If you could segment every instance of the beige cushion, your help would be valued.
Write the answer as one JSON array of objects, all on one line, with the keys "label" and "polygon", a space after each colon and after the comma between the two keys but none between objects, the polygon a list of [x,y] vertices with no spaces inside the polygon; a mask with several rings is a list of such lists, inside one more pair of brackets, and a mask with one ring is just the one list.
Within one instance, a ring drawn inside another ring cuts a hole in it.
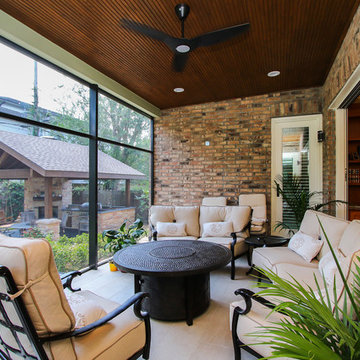
[{"label": "beige cushion", "polygon": [[72,292],[67,294],[67,299],[76,319],[75,328],[80,328],[88,325],[102,318],[107,314],[104,309],[99,303],[94,301],[91,296],[89,291],[81,291],[79,292]]},{"label": "beige cushion", "polygon": [[[145,327],[144,322],[140,320],[135,316],[131,307],[102,327],[98,328],[87,334],[79,337],[73,338],[73,345],[76,355],[77,360],[99,359],[104,360],[113,359],[126,360],[143,347],[145,343]],[[98,304],[108,313],[120,305],[119,304],[96,295],[87,291],[87,297],[92,301]],[[56,356],[55,359],[67,359],[67,357],[62,357]],[[55,342],[59,344],[60,349],[62,341]]]},{"label": "beige cushion", "polygon": [[22,298],[28,311],[36,330],[41,337],[72,330],[75,324],[75,318],[64,294],[62,285],[57,270],[52,253],[52,249],[47,241],[40,239],[14,238],[10,238],[0,234],[0,264],[9,268],[19,289],[23,287],[31,281],[41,280],[34,284],[24,291]]},{"label": "beige cushion", "polygon": [[322,275],[317,267],[307,267],[299,265],[292,264],[286,263],[281,263],[283,264],[278,264],[274,266],[276,272],[278,276],[286,280],[293,282],[293,277],[298,281],[304,286],[306,285],[315,290],[316,288],[316,283],[314,277],[316,278],[321,288],[323,288],[323,282]]},{"label": "beige cushion", "polygon": [[353,220],[346,228],[343,234],[339,243],[338,248],[342,253],[345,256],[349,256],[360,249],[360,221],[358,220]]},{"label": "beige cushion", "polygon": [[254,249],[252,256],[252,260],[253,264],[259,267],[263,268],[267,268],[276,272],[276,265],[284,263],[284,264],[288,264],[301,265],[299,266],[318,268],[318,261],[315,259],[310,263],[294,252],[287,247],[262,247]]},{"label": "beige cushion", "polygon": [[203,206],[226,206],[226,197],[205,197],[207,198],[203,198],[202,203]]},{"label": "beige cushion", "polygon": [[166,206],[152,205],[149,210],[149,219],[151,224],[155,227],[156,227],[158,221],[165,222],[173,222],[174,218],[174,214],[173,207],[171,206]]},{"label": "beige cushion", "polygon": [[[329,252],[324,255],[319,262],[319,272],[323,275],[325,280],[328,285],[332,286],[335,280],[337,288],[340,284],[342,288],[342,282],[341,277],[334,258],[330,250]],[[335,249],[334,251],[335,255],[344,274],[348,274],[349,268],[350,266],[351,256],[345,257],[339,250]]]},{"label": "beige cushion", "polygon": [[313,237],[314,238],[318,238],[320,235],[320,226],[317,218],[320,214],[321,213],[311,210],[307,210],[301,223],[300,230],[299,228],[300,231]]},{"label": "beige cushion", "polygon": [[187,235],[185,231],[185,224],[183,223],[174,223],[162,222],[158,221],[156,227],[158,234],[159,237],[166,236],[175,236],[173,237],[180,236],[185,236]]},{"label": "beige cushion", "polygon": [[[251,310],[246,316],[240,315],[236,331],[239,338],[244,344],[251,344],[250,347],[263,356],[271,356],[272,349],[267,345],[252,345],[257,344],[264,342],[264,337],[250,336],[247,334],[258,332],[262,326],[273,326],[272,322],[279,322],[284,316],[274,311],[270,316],[271,310],[253,300]],[[241,309],[245,309],[245,301],[241,300],[230,304],[230,327],[232,323],[233,310],[236,306],[240,306]],[[284,360],[284,358],[279,358],[280,360]]]},{"label": "beige cushion", "polygon": [[[328,215],[320,213],[319,218],[323,226],[328,238],[331,243],[333,248],[337,248],[339,244],[343,234],[345,230],[348,226],[350,222],[345,220]],[[324,245],[321,250],[318,256],[319,260],[330,250],[322,230],[320,230],[320,236],[324,241]]]},{"label": "beige cushion", "polygon": [[199,237],[187,236],[178,237],[180,236],[174,237],[169,236],[159,236],[161,237],[157,237],[158,242],[159,241],[170,240],[197,240],[198,238]]},{"label": "beige cushion", "polygon": [[232,232],[233,232],[233,226],[232,222],[213,222],[209,223],[205,223],[203,224],[203,228],[202,237],[230,237]]},{"label": "beige cushion", "polygon": [[[225,246],[229,248],[230,250],[233,239],[229,237],[209,237],[205,238],[201,237],[200,239],[199,237],[199,241],[205,241]],[[245,242],[244,238],[237,238],[237,241],[234,248],[234,255],[237,256],[247,252],[248,248],[247,244]]]},{"label": "beige cushion", "polygon": [[311,262],[317,255],[323,245],[323,241],[305,234],[299,231],[293,235],[290,240],[288,244],[288,248],[304,258],[307,262]]},{"label": "beige cushion", "polygon": [[202,232],[202,227],[204,223],[219,222],[221,222],[225,220],[226,212],[227,207],[219,206],[201,206],[200,209],[200,219],[199,219],[201,230],[201,234]]},{"label": "beige cushion", "polygon": [[251,207],[249,206],[230,206],[226,207],[226,215],[225,220],[228,221],[232,221],[233,225],[233,228],[234,232],[239,232],[243,231],[245,227],[249,224],[251,213]]},{"label": "beige cushion", "polygon": [[199,217],[199,207],[197,206],[175,206],[174,209],[174,217],[177,223],[184,223],[185,225],[185,230],[188,236],[195,236],[197,237],[200,236]]}]

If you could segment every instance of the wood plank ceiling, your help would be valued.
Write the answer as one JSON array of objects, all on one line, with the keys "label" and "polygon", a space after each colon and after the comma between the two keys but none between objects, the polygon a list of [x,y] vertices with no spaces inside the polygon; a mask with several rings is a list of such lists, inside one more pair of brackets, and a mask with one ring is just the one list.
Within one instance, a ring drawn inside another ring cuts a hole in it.
[{"label": "wood plank ceiling", "polygon": [[[175,14],[174,7],[179,1],[175,0],[128,0],[124,1],[104,0],[52,0],[0,0],[0,8],[7,13],[55,43],[162,109],[186,105],[261,94],[277,91],[319,86],[323,83],[359,4],[360,0],[210,0],[186,0],[192,9],[185,23],[185,37],[191,38],[210,31],[246,22],[250,22],[250,31],[224,43],[196,49],[191,53],[185,70],[180,74],[172,70],[172,52],[165,44],[120,27],[120,18],[132,19],[177,37],[181,36],[180,23]],[[279,70],[282,74],[274,79],[265,76],[271,70]],[[172,91],[176,87],[183,87],[186,91],[177,94]]]}]

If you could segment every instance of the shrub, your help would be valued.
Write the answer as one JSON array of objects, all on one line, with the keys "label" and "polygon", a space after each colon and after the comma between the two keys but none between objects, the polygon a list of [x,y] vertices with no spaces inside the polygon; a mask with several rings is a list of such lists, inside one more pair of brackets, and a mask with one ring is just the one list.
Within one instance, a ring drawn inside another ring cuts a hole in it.
[{"label": "shrub", "polygon": [[[59,272],[63,273],[83,268],[89,266],[89,261],[88,257],[89,253],[89,235],[86,233],[70,238],[65,235],[63,236],[57,241],[52,240],[51,235],[47,235],[46,238],[49,242],[53,250],[55,261]],[[98,234],[98,255],[99,259],[104,259],[112,255],[104,249],[105,242],[103,240],[101,234]]]}]

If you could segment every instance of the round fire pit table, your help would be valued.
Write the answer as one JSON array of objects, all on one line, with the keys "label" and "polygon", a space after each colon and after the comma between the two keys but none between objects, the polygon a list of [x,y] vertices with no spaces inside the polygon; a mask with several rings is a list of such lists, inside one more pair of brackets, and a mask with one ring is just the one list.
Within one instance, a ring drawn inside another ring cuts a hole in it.
[{"label": "round fire pit table", "polygon": [[165,241],[154,241],[147,243],[139,244],[122,249],[115,254],[113,259],[116,266],[120,269],[134,274],[134,284],[135,292],[142,291],[149,293],[150,297],[143,302],[143,309],[149,312],[150,316],[154,319],[172,321],[182,320],[186,319],[187,325],[192,325],[193,318],[203,313],[210,304],[210,287],[209,272],[224,266],[230,262],[231,256],[231,251],[224,246],[203,241],[177,240],[167,240]]}]

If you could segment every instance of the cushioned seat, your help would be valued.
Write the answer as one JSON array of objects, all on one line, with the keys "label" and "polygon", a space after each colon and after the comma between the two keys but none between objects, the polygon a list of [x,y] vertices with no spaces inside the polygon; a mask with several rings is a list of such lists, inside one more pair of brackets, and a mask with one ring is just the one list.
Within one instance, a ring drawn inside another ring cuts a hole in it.
[{"label": "cushioned seat", "polygon": [[[231,245],[233,241],[233,238],[227,237],[203,237],[198,240],[203,241],[205,241],[218,244],[223,245],[231,249]],[[234,246],[234,253],[235,257],[236,257],[246,252],[248,248],[244,241],[241,241],[241,238],[240,241],[237,241]]]},{"label": "cushioned seat", "polygon": [[258,267],[266,268],[276,272],[276,265],[284,263],[285,264],[293,264],[311,268],[318,268],[318,260],[315,259],[310,263],[293,251],[286,247],[280,247],[270,247],[258,248],[254,249],[252,256],[252,263]]},{"label": "cushioned seat", "polygon": [[[149,355],[150,328],[148,314],[141,315],[138,311],[134,311],[130,306],[140,301],[146,295],[141,293],[135,295],[123,305],[107,300],[88,291],[81,291],[68,295],[69,301],[65,295],[62,283],[58,274],[50,244],[46,241],[41,239],[9,238],[0,234],[0,292],[6,295],[9,291],[13,295],[8,302],[3,296],[0,301],[6,310],[6,314],[2,313],[2,319],[9,317],[11,322],[1,324],[0,329],[3,341],[13,347],[13,351],[2,344],[0,349],[11,358],[19,358],[24,357],[24,350],[33,355],[35,350],[41,354],[41,359],[72,359],[77,360],[100,359],[134,359],[142,355],[147,359]],[[28,338],[24,335],[20,335],[21,344],[17,342],[10,329],[14,331],[13,324],[24,327],[29,326]],[[22,320],[16,315],[16,310],[24,314],[24,320],[29,316],[28,321]],[[30,347],[31,342],[35,348]]]}]

